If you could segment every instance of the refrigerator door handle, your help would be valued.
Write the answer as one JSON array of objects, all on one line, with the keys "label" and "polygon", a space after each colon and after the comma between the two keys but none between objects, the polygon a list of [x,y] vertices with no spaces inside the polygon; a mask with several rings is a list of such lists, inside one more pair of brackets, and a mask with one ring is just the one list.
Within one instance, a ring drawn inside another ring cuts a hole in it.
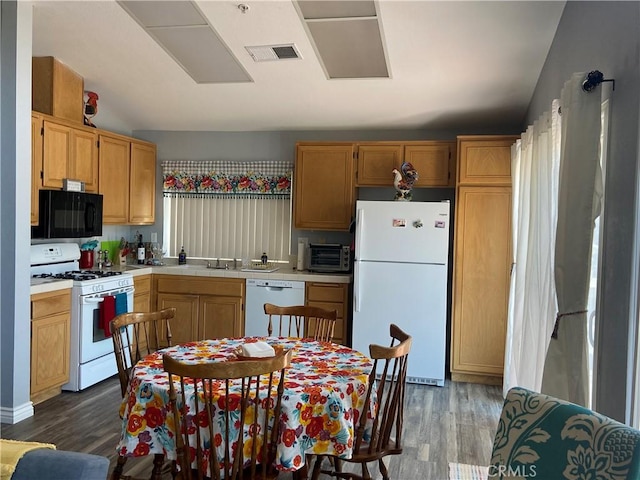
[{"label": "refrigerator door handle", "polygon": [[356,213],[356,244],[355,249],[356,261],[360,259],[361,254],[362,240],[364,224],[363,211],[362,209],[358,209]]},{"label": "refrigerator door handle", "polygon": [[360,288],[361,282],[359,278],[359,262],[357,260],[354,264],[354,311],[359,313],[360,309],[360,299],[361,297],[360,292]]}]

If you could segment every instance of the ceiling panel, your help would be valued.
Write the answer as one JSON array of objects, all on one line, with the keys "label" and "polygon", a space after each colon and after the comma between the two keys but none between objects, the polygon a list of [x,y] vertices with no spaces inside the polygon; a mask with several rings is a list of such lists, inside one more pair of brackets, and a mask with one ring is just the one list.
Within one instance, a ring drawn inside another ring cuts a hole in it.
[{"label": "ceiling panel", "polygon": [[308,22],[308,27],[325,68],[329,78],[356,78],[389,77],[389,72],[386,64],[382,40],[377,19],[373,18],[344,20],[343,19],[317,22]]},{"label": "ceiling panel", "polygon": [[340,1],[312,0],[302,0],[297,2],[302,14],[305,19],[336,18],[361,17],[376,16],[376,11],[374,2],[370,0]]},{"label": "ceiling panel", "polygon": [[193,79],[197,83],[218,83],[251,82],[252,79],[202,14],[196,4],[190,1],[151,1],[124,1],[118,2],[147,32]]},{"label": "ceiling panel", "polygon": [[198,83],[213,83],[250,82],[251,79],[239,63],[209,26],[189,26],[187,27],[157,27],[149,30],[149,32],[189,74]]},{"label": "ceiling panel", "polygon": [[170,26],[203,25],[207,25],[207,22],[195,5],[189,1],[139,1],[119,1],[118,3],[145,27]]}]

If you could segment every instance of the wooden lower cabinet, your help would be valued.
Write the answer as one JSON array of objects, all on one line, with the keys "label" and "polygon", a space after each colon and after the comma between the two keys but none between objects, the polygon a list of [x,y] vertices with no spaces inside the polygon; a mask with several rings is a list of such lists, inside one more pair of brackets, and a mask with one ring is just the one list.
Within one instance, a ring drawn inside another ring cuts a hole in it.
[{"label": "wooden lower cabinet", "polygon": [[176,317],[170,321],[173,344],[214,338],[241,337],[244,333],[244,299],[245,283],[244,279],[228,279],[170,275],[159,275],[154,277],[155,290],[157,291],[156,304],[158,310],[171,307],[176,308]]},{"label": "wooden lower cabinet", "polygon": [[348,330],[349,306],[348,300],[349,294],[348,284],[339,283],[305,282],[305,305],[314,306],[330,310],[337,310],[337,319],[334,334],[334,342],[345,345],[349,345]]},{"label": "wooden lower cabinet", "polygon": [[511,261],[511,187],[471,186],[458,188],[455,248],[451,370],[453,380],[501,384],[503,372]]},{"label": "wooden lower cabinet", "polygon": [[134,301],[133,310],[135,312],[151,312],[151,275],[133,276],[134,284],[134,294],[133,303]]},{"label": "wooden lower cabinet", "polygon": [[71,289],[55,291],[31,295],[31,388],[30,393],[31,401],[36,404],[55,396],[61,392],[61,386],[69,381],[70,367],[70,323]]},{"label": "wooden lower cabinet", "polygon": [[242,298],[236,297],[202,295],[199,300],[199,309],[201,313],[199,319],[198,330],[200,337],[205,339],[214,338],[219,338],[242,337],[244,321],[242,313]]}]

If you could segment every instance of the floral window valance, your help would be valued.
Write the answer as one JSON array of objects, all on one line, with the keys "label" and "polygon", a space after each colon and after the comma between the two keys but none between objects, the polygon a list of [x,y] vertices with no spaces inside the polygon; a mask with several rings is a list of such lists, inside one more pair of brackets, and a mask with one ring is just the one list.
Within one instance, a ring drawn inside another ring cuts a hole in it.
[{"label": "floral window valance", "polygon": [[207,195],[229,195],[242,196],[267,195],[290,196],[293,163],[284,161],[243,161],[166,161],[162,163],[163,169],[163,191],[165,196],[182,195],[196,196]]}]

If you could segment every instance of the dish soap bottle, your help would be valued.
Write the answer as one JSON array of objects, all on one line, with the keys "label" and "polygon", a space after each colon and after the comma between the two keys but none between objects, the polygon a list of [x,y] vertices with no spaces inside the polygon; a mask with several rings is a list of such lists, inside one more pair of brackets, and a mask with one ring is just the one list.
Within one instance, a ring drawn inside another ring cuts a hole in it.
[{"label": "dish soap bottle", "polygon": [[268,257],[266,253],[267,252],[263,252],[261,256],[261,262],[263,265],[267,265],[268,261]]},{"label": "dish soap bottle", "polygon": [[184,246],[182,246],[178,258],[178,264],[181,265],[185,265],[186,263],[186,254],[184,248]]}]

